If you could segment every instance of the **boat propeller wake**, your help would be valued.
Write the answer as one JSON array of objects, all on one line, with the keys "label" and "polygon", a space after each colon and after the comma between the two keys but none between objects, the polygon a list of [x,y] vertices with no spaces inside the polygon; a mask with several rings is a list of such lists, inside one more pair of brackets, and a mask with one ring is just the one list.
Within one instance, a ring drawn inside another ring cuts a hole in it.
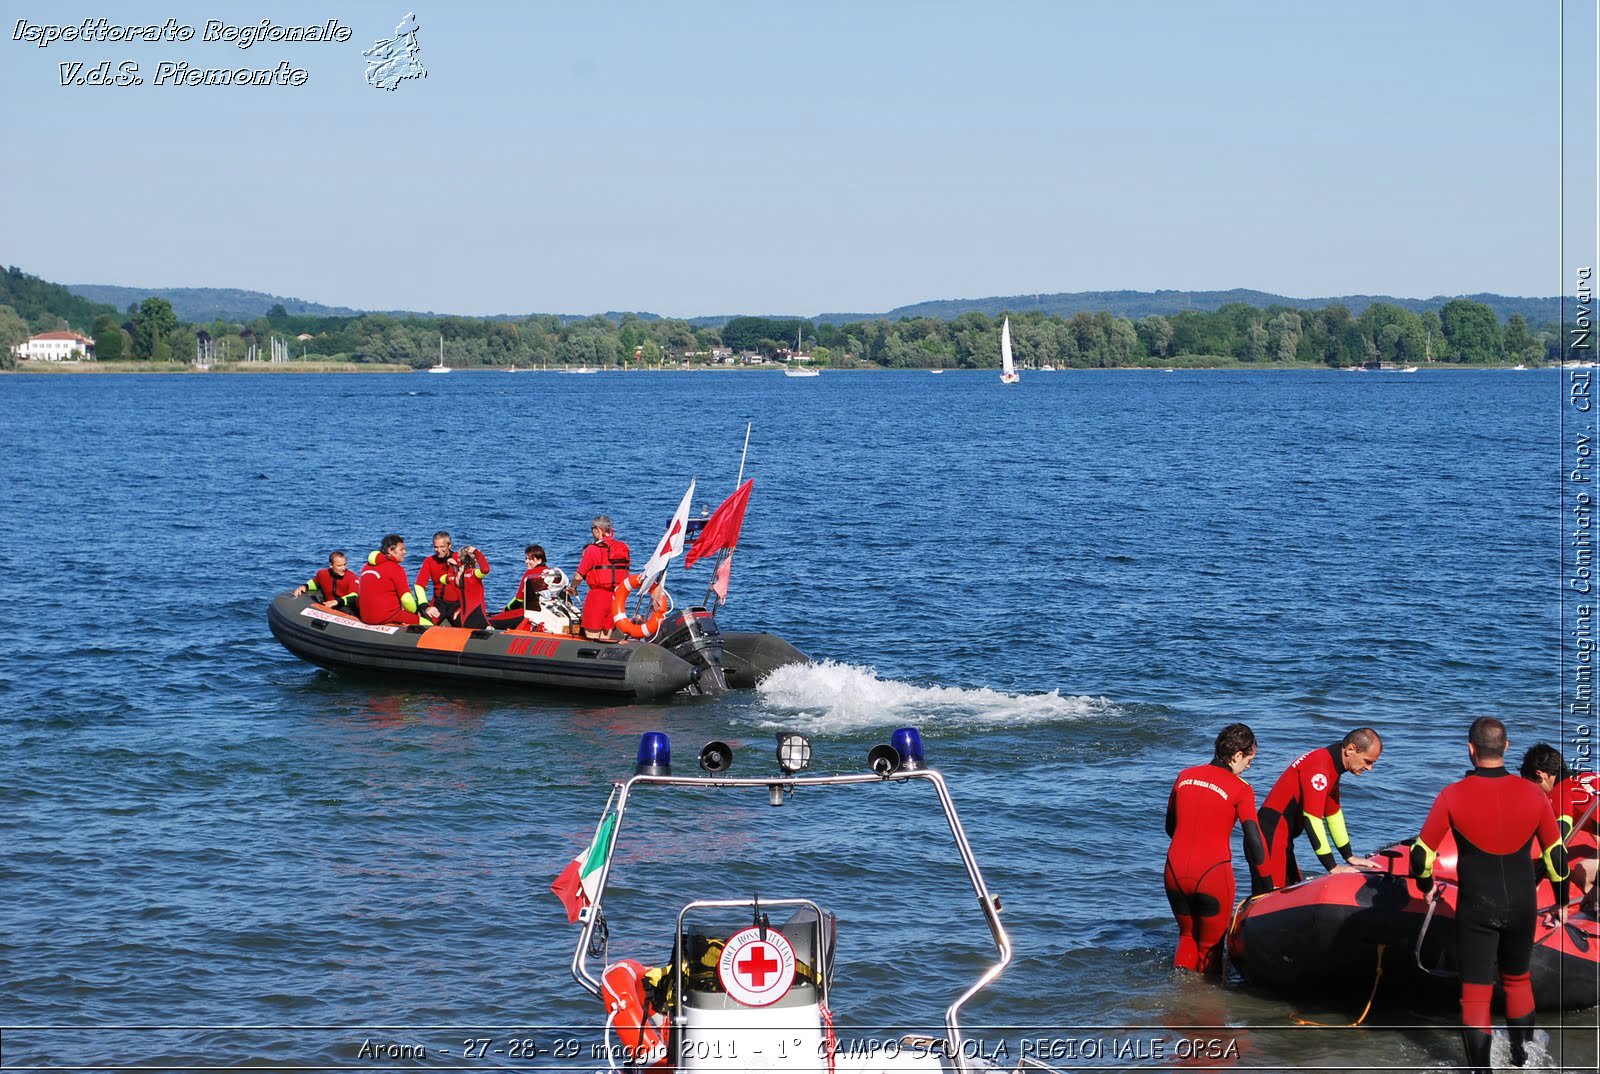
[{"label": "boat propeller wake", "polygon": [[1049,692],[1013,694],[986,688],[926,686],[878,678],[873,667],[826,661],[781,667],[762,680],[757,689],[764,707],[783,711],[763,726],[792,727],[796,711],[808,718],[811,729],[834,734],[897,725],[913,715],[922,726],[1014,727],[1101,718],[1118,713],[1121,708],[1107,698]]}]

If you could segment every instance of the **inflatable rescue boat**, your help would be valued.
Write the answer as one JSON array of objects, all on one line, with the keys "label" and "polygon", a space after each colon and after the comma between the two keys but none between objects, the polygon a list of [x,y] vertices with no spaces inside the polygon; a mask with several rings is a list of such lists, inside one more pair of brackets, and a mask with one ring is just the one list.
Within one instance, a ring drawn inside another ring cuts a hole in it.
[{"label": "inflatable rescue boat", "polygon": [[648,639],[607,642],[540,630],[479,630],[448,626],[372,625],[341,611],[325,608],[310,597],[283,592],[268,607],[268,624],[275,638],[295,656],[331,671],[403,676],[442,683],[468,682],[612,696],[645,702],[679,693],[710,694],[751,687],[776,668],[810,660],[791,644],[769,633],[721,632],[711,611],[698,607],[676,609],[664,617]]},{"label": "inflatable rescue boat", "polygon": [[[1229,934],[1229,956],[1251,982],[1286,991],[1325,990],[1343,985],[1353,989],[1371,989],[1381,960],[1383,976],[1421,993],[1436,992],[1440,1003],[1454,1001],[1459,983],[1455,970],[1456,847],[1452,835],[1444,841],[1434,866],[1434,879],[1444,884],[1432,911],[1410,871],[1410,843],[1399,844],[1374,855],[1383,869],[1326,874],[1244,902],[1236,912]],[[1548,879],[1540,879],[1537,891],[1538,918],[1530,970],[1538,1010],[1582,1010],[1600,1004],[1600,924],[1592,914],[1579,911],[1575,888],[1567,922],[1559,925],[1549,912],[1555,899]],[[1593,855],[1593,842],[1580,833],[1572,850]]]}]

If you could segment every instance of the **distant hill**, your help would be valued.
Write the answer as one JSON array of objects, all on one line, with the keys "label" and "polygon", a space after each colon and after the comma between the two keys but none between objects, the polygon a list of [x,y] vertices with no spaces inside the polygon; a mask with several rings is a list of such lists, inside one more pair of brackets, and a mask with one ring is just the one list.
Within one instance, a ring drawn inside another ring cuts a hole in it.
[{"label": "distant hill", "polygon": [[[803,320],[837,325],[862,320],[930,317],[947,321],[970,311],[994,316],[1004,312],[1040,311],[1067,317],[1079,312],[1106,312],[1136,320],[1152,314],[1173,315],[1187,310],[1209,312],[1231,303],[1244,303],[1263,309],[1274,306],[1313,310],[1341,303],[1358,316],[1374,303],[1387,303],[1418,312],[1436,310],[1455,297],[1464,297],[1491,307],[1501,321],[1518,312],[1532,325],[1554,324],[1559,320],[1561,299],[1480,294],[1435,297],[1425,299],[1362,295],[1300,299],[1245,288],[1223,291],[1097,291],[928,301],[899,307],[883,313],[823,313]],[[215,320],[245,322],[264,316],[271,307],[280,303],[290,315],[348,317],[380,312],[394,317],[431,318],[456,315],[406,310],[371,311],[329,306],[296,298],[236,289],[194,288],[138,288],[107,285],[74,284],[66,287],[81,298],[114,306],[119,312],[149,296],[167,298],[181,320],[200,323]],[[693,327],[721,327],[738,314],[685,318]],[[533,314],[498,314],[478,320],[519,320]],[[593,315],[557,314],[563,324],[581,320]],[[632,315],[649,322],[662,319],[659,314],[639,311]],[[600,316],[617,323],[626,314],[609,310]],[[796,314],[769,314],[782,319]]]},{"label": "distant hill", "polygon": [[1340,303],[1358,316],[1375,303],[1386,303],[1418,312],[1436,310],[1455,297],[1464,297],[1491,307],[1501,321],[1518,312],[1531,324],[1556,323],[1560,315],[1560,299],[1512,297],[1483,293],[1460,296],[1437,296],[1425,299],[1362,295],[1299,299],[1248,289],[1221,291],[1105,291],[1027,295],[931,301],[899,307],[881,315],[843,314],[821,314],[811,320],[837,325],[876,316],[892,321],[904,318],[927,317],[949,320],[969,311],[994,316],[1004,312],[1040,311],[1065,317],[1081,312],[1105,312],[1135,320],[1153,314],[1172,315],[1188,310],[1210,312],[1230,303],[1243,303],[1264,309],[1275,305],[1301,309],[1318,309]]},{"label": "distant hill", "polygon": [[[395,310],[365,310],[330,306],[297,298],[239,289],[166,287],[144,288],[90,284],[69,284],[65,289],[92,302],[110,304],[119,312],[150,297],[160,297],[169,300],[180,321],[202,323],[218,320],[243,323],[265,316],[273,306],[281,304],[290,316],[353,317],[375,314],[404,318],[429,319],[460,315],[427,311]],[[474,319],[485,320],[521,320],[531,314],[498,314]],[[587,314],[559,314],[563,324],[588,319]],[[618,323],[625,313],[608,310],[601,316]],[[638,312],[633,315],[647,321],[660,320],[659,314]],[[723,317],[715,322],[722,323],[729,318]]]},{"label": "distant hill", "polygon": [[0,305],[11,306],[28,325],[34,325],[41,317],[62,318],[76,331],[87,333],[95,319],[103,314],[119,316],[121,311],[77,295],[62,285],[51,283],[30,275],[14,266],[0,274]]},{"label": "distant hill", "polygon": [[[92,301],[109,304],[121,311],[150,297],[160,297],[169,300],[180,320],[197,323],[218,320],[245,322],[264,316],[273,305],[282,304],[287,312],[294,315],[342,317],[359,316],[363,311],[342,307],[332,307],[295,298],[237,289],[203,288],[140,288],[109,285],[70,284],[66,287],[74,293]],[[425,317],[433,314],[408,313],[401,315]]]}]

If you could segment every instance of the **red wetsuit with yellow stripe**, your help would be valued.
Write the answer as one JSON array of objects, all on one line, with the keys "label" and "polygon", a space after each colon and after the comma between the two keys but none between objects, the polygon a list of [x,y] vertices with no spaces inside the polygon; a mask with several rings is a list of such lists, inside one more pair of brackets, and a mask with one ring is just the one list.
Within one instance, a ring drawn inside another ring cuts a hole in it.
[{"label": "red wetsuit with yellow stripe", "polygon": [[1339,743],[1307,752],[1293,762],[1273,786],[1262,806],[1260,822],[1267,846],[1272,884],[1275,889],[1299,882],[1303,878],[1294,856],[1294,841],[1304,830],[1311,833],[1312,848],[1325,868],[1330,871],[1338,864],[1333,855],[1335,848],[1347,860],[1353,856],[1339,798],[1339,781],[1344,771]]},{"label": "red wetsuit with yellow stripe", "polygon": [[1454,832],[1458,858],[1458,896],[1455,914],[1464,1042],[1471,1067],[1486,1069],[1490,1034],[1490,1007],[1497,967],[1504,986],[1507,1019],[1513,1027],[1531,1027],[1534,1005],[1529,969],[1534,938],[1536,875],[1528,861],[1534,841],[1541,846],[1543,866],[1552,881],[1557,905],[1564,905],[1567,897],[1566,853],[1548,797],[1534,783],[1517,777],[1504,767],[1477,767],[1463,779],[1441,790],[1412,849],[1412,871],[1424,893],[1431,889],[1434,858],[1447,832]]},{"label": "red wetsuit with yellow stripe", "polygon": [[1265,873],[1265,844],[1257,820],[1254,792],[1249,784],[1216,762],[1184,769],[1176,779],[1169,797],[1165,827],[1171,839],[1164,872],[1164,886],[1180,931],[1174,967],[1199,972],[1220,973],[1222,964],[1222,946],[1232,911],[1235,890],[1230,841],[1235,822],[1242,826],[1246,857],[1251,869],[1253,893],[1270,891]]},{"label": "red wetsuit with yellow stripe", "polygon": [[334,575],[330,567],[324,567],[305,583],[307,590],[315,601],[322,603],[332,600],[343,610],[355,609],[358,590],[358,575],[347,568],[341,575]]},{"label": "red wetsuit with yellow stripe", "polygon": [[1564,836],[1570,835],[1575,825],[1587,815],[1587,819],[1582,826],[1583,830],[1592,833],[1600,832],[1600,810],[1591,811],[1591,807],[1600,791],[1600,773],[1588,772],[1569,776],[1558,783],[1550,795],[1551,804]]}]

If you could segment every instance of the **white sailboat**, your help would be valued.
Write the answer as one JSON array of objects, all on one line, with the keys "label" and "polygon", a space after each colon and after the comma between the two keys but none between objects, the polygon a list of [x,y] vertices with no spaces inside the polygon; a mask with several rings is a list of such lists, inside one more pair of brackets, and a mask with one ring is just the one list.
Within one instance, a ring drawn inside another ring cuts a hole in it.
[{"label": "white sailboat", "polygon": [[444,358],[443,338],[441,333],[439,341],[439,360],[437,365],[429,369],[429,373],[451,373],[451,368],[445,365]]},{"label": "white sailboat", "polygon": [[1014,384],[1019,382],[1020,377],[1015,368],[1012,351],[1011,337],[1009,329],[1009,317],[1003,323],[1001,338],[1002,372],[1000,379],[1003,384]]},{"label": "white sailboat", "polygon": [[[786,365],[784,371],[785,377],[816,377],[820,375],[820,369],[809,366],[798,366],[791,363]],[[801,348],[801,333],[797,328],[797,341],[793,356],[799,356]]]}]

